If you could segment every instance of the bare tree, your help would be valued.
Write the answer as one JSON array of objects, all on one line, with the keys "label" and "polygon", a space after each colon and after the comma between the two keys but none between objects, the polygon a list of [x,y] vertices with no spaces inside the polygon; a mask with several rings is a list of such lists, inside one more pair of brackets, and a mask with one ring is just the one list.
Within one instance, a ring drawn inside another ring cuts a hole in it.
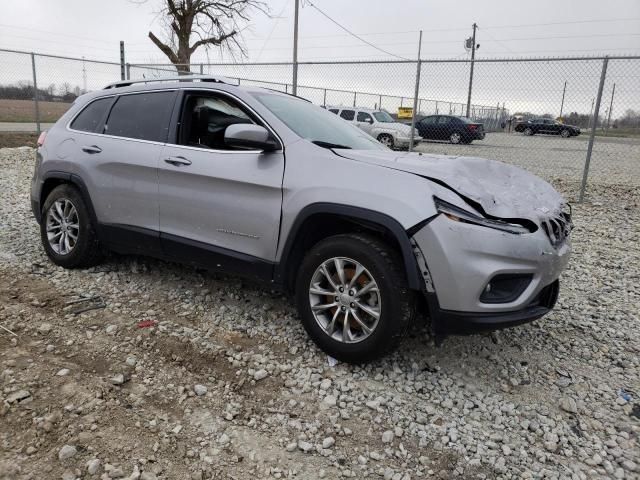
[{"label": "bare tree", "polygon": [[[247,55],[240,36],[241,24],[248,22],[250,13],[255,10],[268,15],[268,8],[266,2],[258,0],[162,0],[161,14],[167,25],[164,41],[150,31],[148,35],[151,40],[167,57],[176,67],[179,72],[188,72],[192,55],[200,47],[206,48],[217,47],[235,54]],[[190,43],[193,36],[194,42]]]}]

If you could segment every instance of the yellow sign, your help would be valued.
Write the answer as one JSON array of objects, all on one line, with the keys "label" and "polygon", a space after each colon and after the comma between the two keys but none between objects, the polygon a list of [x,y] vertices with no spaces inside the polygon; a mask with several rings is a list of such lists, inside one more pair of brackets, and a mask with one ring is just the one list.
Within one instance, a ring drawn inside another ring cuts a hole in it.
[{"label": "yellow sign", "polygon": [[411,119],[413,116],[413,108],[411,107],[399,107],[398,110],[398,118],[403,119]]}]

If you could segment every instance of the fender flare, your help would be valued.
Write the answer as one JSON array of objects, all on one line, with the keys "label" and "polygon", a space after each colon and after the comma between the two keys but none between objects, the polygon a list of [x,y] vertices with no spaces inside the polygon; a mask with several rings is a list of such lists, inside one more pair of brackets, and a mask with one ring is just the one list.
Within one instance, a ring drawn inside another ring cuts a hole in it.
[{"label": "fender flare", "polygon": [[[97,225],[97,218],[88,189],[83,179],[78,175],[62,171],[48,171],[43,176],[43,186],[48,180],[52,179],[63,180],[63,183],[67,183],[76,187],[80,192],[87,205],[88,210],[94,225]],[[37,216],[36,218],[40,223],[42,206],[46,198],[42,198],[42,188],[38,200],[37,208],[34,208],[34,213],[37,212]]]},{"label": "fender flare", "polygon": [[404,265],[409,288],[413,290],[423,290],[424,283],[420,276],[418,267],[408,233],[397,220],[387,214],[365,208],[348,205],[321,202],[308,205],[299,212],[293,223],[283,248],[281,257],[275,269],[274,276],[275,283],[285,284],[289,265],[290,257],[293,250],[302,225],[310,216],[318,214],[328,214],[340,216],[349,219],[379,225],[392,234],[399,246]]}]

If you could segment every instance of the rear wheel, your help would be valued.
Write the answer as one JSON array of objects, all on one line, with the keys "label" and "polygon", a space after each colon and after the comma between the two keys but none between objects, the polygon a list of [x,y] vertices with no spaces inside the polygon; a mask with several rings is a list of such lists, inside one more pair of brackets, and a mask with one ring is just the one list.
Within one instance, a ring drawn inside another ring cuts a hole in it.
[{"label": "rear wheel", "polygon": [[535,133],[533,131],[530,127],[528,127],[523,130],[524,135],[531,136]]},{"label": "rear wheel", "polygon": [[462,140],[462,136],[457,132],[452,132],[449,138],[450,143],[455,144],[459,144]]},{"label": "rear wheel", "polygon": [[562,130],[561,130],[560,134],[562,138],[566,138],[570,137],[571,133],[569,130],[565,129],[564,129]]},{"label": "rear wheel", "polygon": [[331,236],[315,245],[304,259],[297,276],[296,300],[305,330],[319,347],[328,354],[339,360],[352,363],[364,362],[380,357],[396,346],[408,327],[414,311],[413,294],[408,288],[400,257],[396,251],[375,237],[361,234]]},{"label": "rear wheel", "polygon": [[392,136],[388,134],[380,134],[377,138],[378,141],[384,145],[389,148],[393,148],[394,146],[394,140]]},{"label": "rear wheel", "polygon": [[40,226],[42,244],[49,258],[57,265],[67,268],[87,267],[97,264],[102,258],[102,253],[98,243],[95,227],[92,223],[88,208],[79,191],[71,185],[65,184],[54,188],[44,202],[42,218]]}]

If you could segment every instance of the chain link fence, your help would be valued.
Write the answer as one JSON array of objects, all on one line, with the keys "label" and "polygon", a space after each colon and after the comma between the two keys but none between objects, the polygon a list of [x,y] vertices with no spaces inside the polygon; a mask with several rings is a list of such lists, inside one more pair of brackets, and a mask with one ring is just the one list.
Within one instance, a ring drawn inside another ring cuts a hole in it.
[{"label": "chain link fence", "polygon": [[[296,94],[326,108],[342,109],[385,110],[399,123],[415,124],[423,140],[416,139],[414,148],[417,152],[490,158],[520,166],[550,181],[572,200],[582,200],[586,184],[603,186],[618,185],[628,188],[640,187],[640,57],[574,58],[476,59],[470,87],[470,60],[299,62]],[[120,79],[121,65],[117,63],[5,50],[0,51],[0,130],[39,130],[60,117],[78,95]],[[256,63],[252,64],[192,64],[182,68],[194,74],[225,76],[244,85],[259,86],[289,93],[295,90],[291,82],[293,65],[289,63]],[[169,64],[126,64],[125,75],[130,79],[171,77],[177,75],[176,67]],[[467,117],[471,123],[483,125],[484,138],[452,137],[450,116]],[[472,101],[467,105],[470,88]]]}]

